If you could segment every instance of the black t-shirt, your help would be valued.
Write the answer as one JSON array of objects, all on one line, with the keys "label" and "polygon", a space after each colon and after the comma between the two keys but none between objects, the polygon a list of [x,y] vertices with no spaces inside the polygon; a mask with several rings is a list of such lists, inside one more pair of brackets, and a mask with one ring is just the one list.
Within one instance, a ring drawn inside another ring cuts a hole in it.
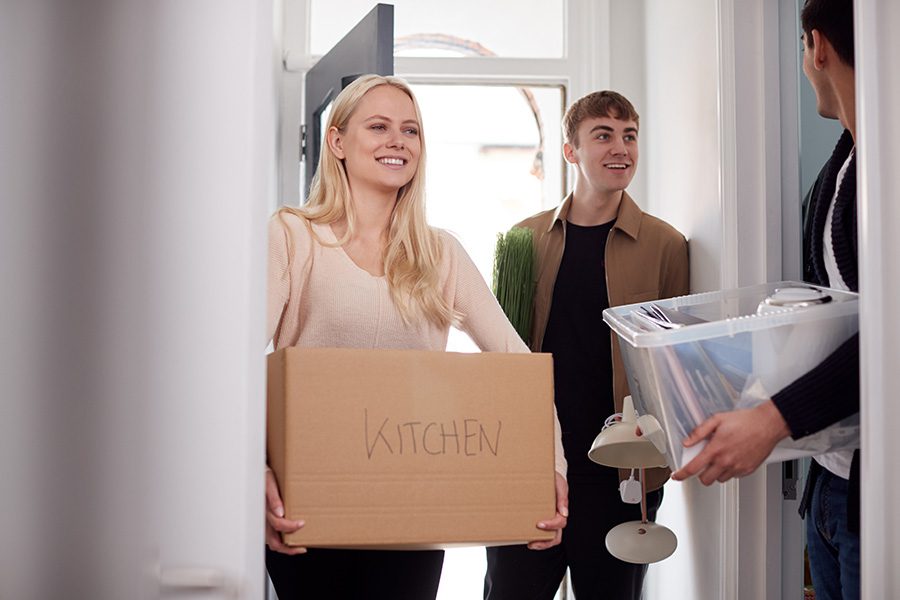
[{"label": "black t-shirt", "polygon": [[613,412],[612,363],[609,327],[603,322],[602,313],[609,306],[605,270],[605,248],[608,235],[614,225],[614,221],[596,226],[579,226],[567,222],[565,247],[554,288],[550,313],[541,351],[553,353],[555,398],[570,477],[582,475],[608,475],[616,471],[594,464],[586,456],[595,437],[600,431],[606,418]]}]

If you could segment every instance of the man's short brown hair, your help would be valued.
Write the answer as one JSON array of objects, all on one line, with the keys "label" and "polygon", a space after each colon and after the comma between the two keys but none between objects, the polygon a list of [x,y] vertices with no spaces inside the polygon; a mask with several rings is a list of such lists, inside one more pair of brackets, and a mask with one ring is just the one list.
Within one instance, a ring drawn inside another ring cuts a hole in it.
[{"label": "man's short brown hair", "polygon": [[575,101],[566,112],[562,122],[564,141],[578,147],[577,132],[579,126],[586,119],[608,117],[621,120],[633,120],[639,127],[639,115],[628,99],[614,91],[605,90],[591,93]]}]

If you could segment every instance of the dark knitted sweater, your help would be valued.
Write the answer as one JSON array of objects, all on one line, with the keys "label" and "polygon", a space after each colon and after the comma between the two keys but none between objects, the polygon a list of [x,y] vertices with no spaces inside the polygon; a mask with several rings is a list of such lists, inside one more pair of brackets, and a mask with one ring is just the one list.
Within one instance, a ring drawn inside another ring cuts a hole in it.
[{"label": "dark knitted sweater", "polygon": [[[805,216],[804,239],[804,277],[811,283],[828,286],[829,280],[825,266],[823,246],[826,219],[829,206],[834,198],[831,233],[833,249],[838,270],[843,280],[852,291],[858,291],[857,219],[855,153],[849,164],[836,197],[835,192],[837,175],[855,145],[851,136],[845,129],[829,161],[823,169],[810,194]],[[785,419],[795,439],[809,435],[859,411],[859,334],[850,338],[812,370],[773,396],[773,401]],[[848,530],[859,532],[859,450],[854,453],[851,464],[847,503]],[[823,469],[817,462],[812,461],[799,511],[802,517],[807,512],[816,480]]]},{"label": "dark knitted sweater", "polygon": [[[773,401],[785,419],[795,439],[815,433],[836,422],[859,411],[859,337],[855,334],[817,366],[773,396]],[[837,175],[853,148],[853,140],[849,132],[845,130],[822,174],[821,182],[817,184],[818,191],[812,199],[809,209],[811,221],[806,245],[809,249],[806,272],[812,275],[811,283],[828,286],[829,281],[825,266],[823,248],[824,227],[829,206],[834,195]],[[836,199],[832,220],[831,235],[836,262],[841,276],[852,291],[858,291],[858,273],[856,219],[856,176],[854,155],[845,174]]]}]

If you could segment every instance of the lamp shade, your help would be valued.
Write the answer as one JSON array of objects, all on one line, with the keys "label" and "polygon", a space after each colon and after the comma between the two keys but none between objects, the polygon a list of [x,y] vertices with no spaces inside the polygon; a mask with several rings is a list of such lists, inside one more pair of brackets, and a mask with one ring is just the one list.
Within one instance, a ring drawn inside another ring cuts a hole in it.
[{"label": "lamp shade", "polygon": [[638,564],[647,564],[660,561],[670,556],[677,547],[677,539],[674,533],[666,527],[653,522],[631,521],[616,526],[609,531],[606,537],[606,546],[610,554],[623,561]]},{"label": "lamp shade", "polygon": [[[655,418],[649,415],[645,415],[638,419],[634,410],[631,396],[626,396],[624,400],[622,419],[602,430],[596,437],[588,453],[588,457],[594,462],[602,465],[620,468],[662,467],[667,465],[667,460],[663,453],[665,449],[665,435]],[[638,436],[635,429],[640,425],[643,435]]]}]

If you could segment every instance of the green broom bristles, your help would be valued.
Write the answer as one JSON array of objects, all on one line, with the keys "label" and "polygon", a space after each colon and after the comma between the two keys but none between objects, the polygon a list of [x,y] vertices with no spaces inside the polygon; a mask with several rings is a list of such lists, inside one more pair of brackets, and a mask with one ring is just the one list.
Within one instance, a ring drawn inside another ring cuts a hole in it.
[{"label": "green broom bristles", "polygon": [[535,284],[535,268],[533,234],[530,229],[514,228],[505,234],[498,234],[493,271],[493,291],[500,305],[513,326],[526,344],[530,344]]}]

